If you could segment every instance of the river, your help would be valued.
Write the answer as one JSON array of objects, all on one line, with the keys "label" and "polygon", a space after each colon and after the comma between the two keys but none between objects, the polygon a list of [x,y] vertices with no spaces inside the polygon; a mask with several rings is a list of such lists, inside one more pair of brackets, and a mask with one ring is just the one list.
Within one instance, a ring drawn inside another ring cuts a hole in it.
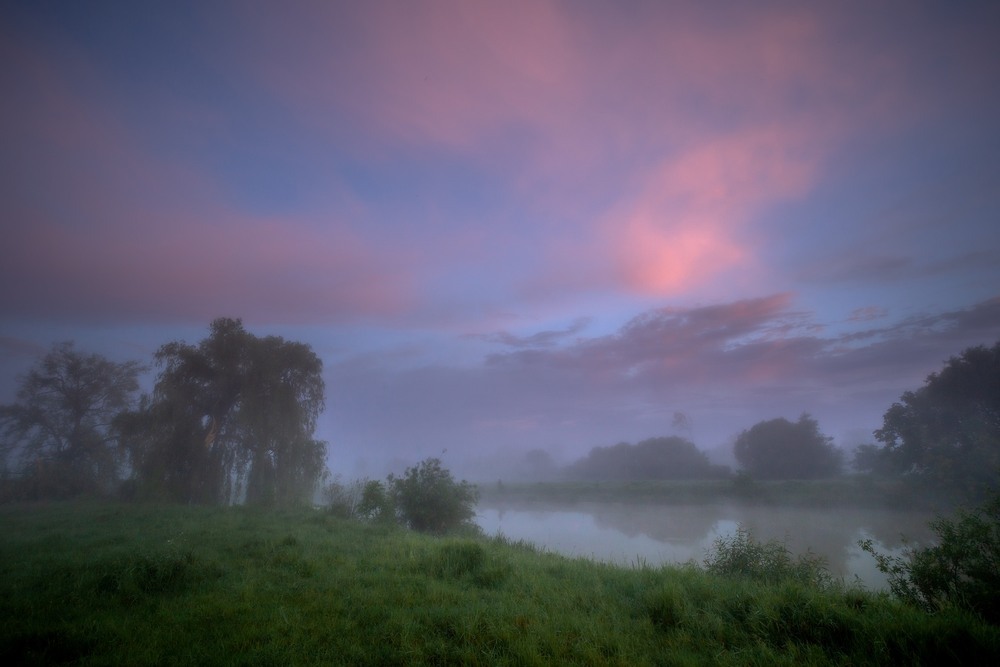
[{"label": "river", "polygon": [[574,557],[585,557],[629,566],[702,561],[716,539],[734,534],[740,524],[748,528],[757,540],[781,540],[794,555],[810,551],[824,558],[830,571],[849,582],[859,581],[871,591],[887,588],[887,578],[877,570],[873,557],[858,546],[858,540],[871,538],[879,552],[900,555],[908,545],[930,543],[934,536],[926,523],[934,516],[925,512],[839,508],[830,510],[810,508],[708,504],[687,506],[584,503],[560,506],[505,503],[478,506],[477,524],[489,535],[500,533],[510,539],[527,541],[547,550]]}]

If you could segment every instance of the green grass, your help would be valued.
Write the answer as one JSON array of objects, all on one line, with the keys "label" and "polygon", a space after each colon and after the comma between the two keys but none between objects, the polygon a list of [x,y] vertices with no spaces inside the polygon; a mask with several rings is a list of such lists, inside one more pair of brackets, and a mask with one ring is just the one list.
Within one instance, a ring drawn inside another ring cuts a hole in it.
[{"label": "green grass", "polygon": [[764,581],[747,577],[711,575],[695,567],[625,568],[562,557],[503,539],[426,537],[393,527],[364,525],[310,510],[258,513],[239,508],[41,505],[0,507],[0,660],[4,664],[208,664],[241,665],[349,664],[618,664],[622,665],[989,664],[1000,658],[1000,630],[954,609],[931,615],[881,595],[787,579]]}]

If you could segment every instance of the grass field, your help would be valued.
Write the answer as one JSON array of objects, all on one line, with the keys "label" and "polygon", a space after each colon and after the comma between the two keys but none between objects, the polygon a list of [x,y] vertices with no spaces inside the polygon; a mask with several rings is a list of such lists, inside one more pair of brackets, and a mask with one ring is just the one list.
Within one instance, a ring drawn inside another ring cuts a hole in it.
[{"label": "grass field", "polygon": [[838,587],[822,588],[789,580],[769,583],[709,575],[695,567],[617,567],[561,557],[501,539],[470,537],[431,538],[388,526],[369,526],[313,510],[261,513],[243,509],[91,505],[0,506],[0,660],[5,664],[115,664],[268,665],[323,664],[618,664],[622,665],[753,664],[996,664],[1000,657],[1000,630],[956,610],[930,615],[878,595]]}]

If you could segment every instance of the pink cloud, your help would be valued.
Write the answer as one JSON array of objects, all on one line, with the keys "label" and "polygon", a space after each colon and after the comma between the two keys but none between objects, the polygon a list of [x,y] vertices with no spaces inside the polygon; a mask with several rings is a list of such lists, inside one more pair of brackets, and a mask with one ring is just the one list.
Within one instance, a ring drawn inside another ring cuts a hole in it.
[{"label": "pink cloud", "polygon": [[723,272],[749,264],[753,248],[741,243],[742,228],[763,207],[804,193],[815,179],[816,161],[803,155],[803,142],[798,132],[774,128],[747,132],[702,143],[688,151],[666,161],[650,175],[639,195],[604,221],[605,244],[614,249],[618,273],[627,289],[659,296],[675,295],[698,287]]},{"label": "pink cloud", "polygon": [[346,229],[312,229],[299,220],[257,220],[244,216],[224,216],[217,210],[210,225],[199,219],[178,219],[153,214],[143,229],[125,226],[103,229],[99,236],[93,228],[70,228],[44,220],[23,221],[3,255],[5,280],[0,299],[5,312],[39,315],[72,314],[98,318],[135,317],[209,319],[224,313],[241,315],[258,322],[278,321],[305,322],[382,316],[404,312],[410,307],[412,296],[382,264],[385,254],[377,253]]},{"label": "pink cloud", "polygon": [[[341,137],[345,122],[364,131],[347,142],[370,159],[384,160],[400,149],[449,153],[501,181],[544,221],[544,266],[518,295],[620,289],[648,296],[669,296],[700,289],[737,271],[746,283],[761,243],[746,227],[771,206],[807,192],[822,177],[826,159],[844,136],[903,105],[893,76],[900,68],[898,53],[875,49],[866,36],[861,50],[844,44],[851,21],[835,11],[816,7],[758,6],[721,15],[699,4],[652,4],[631,10],[557,2],[505,3],[426,2],[384,5],[363,10],[325,4],[298,6],[284,21],[253,24],[254,45],[269,42],[275,47],[245,51],[266,85],[318,132]],[[492,224],[482,246],[494,252],[521,229],[515,224]]]}]

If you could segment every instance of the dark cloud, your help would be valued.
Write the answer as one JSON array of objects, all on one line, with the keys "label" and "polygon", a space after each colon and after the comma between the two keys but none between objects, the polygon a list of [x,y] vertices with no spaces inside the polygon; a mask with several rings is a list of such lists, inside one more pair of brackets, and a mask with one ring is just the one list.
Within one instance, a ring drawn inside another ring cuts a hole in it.
[{"label": "dark cloud", "polygon": [[875,306],[868,306],[854,309],[848,317],[848,321],[853,322],[865,322],[884,318],[889,313],[886,308]]},{"label": "dark cloud", "polygon": [[558,330],[548,330],[539,332],[526,336],[517,336],[506,331],[488,334],[468,334],[466,338],[472,338],[516,348],[542,348],[554,346],[565,339],[572,337],[584,330],[591,323],[591,318],[577,318],[571,325],[564,329]]}]

